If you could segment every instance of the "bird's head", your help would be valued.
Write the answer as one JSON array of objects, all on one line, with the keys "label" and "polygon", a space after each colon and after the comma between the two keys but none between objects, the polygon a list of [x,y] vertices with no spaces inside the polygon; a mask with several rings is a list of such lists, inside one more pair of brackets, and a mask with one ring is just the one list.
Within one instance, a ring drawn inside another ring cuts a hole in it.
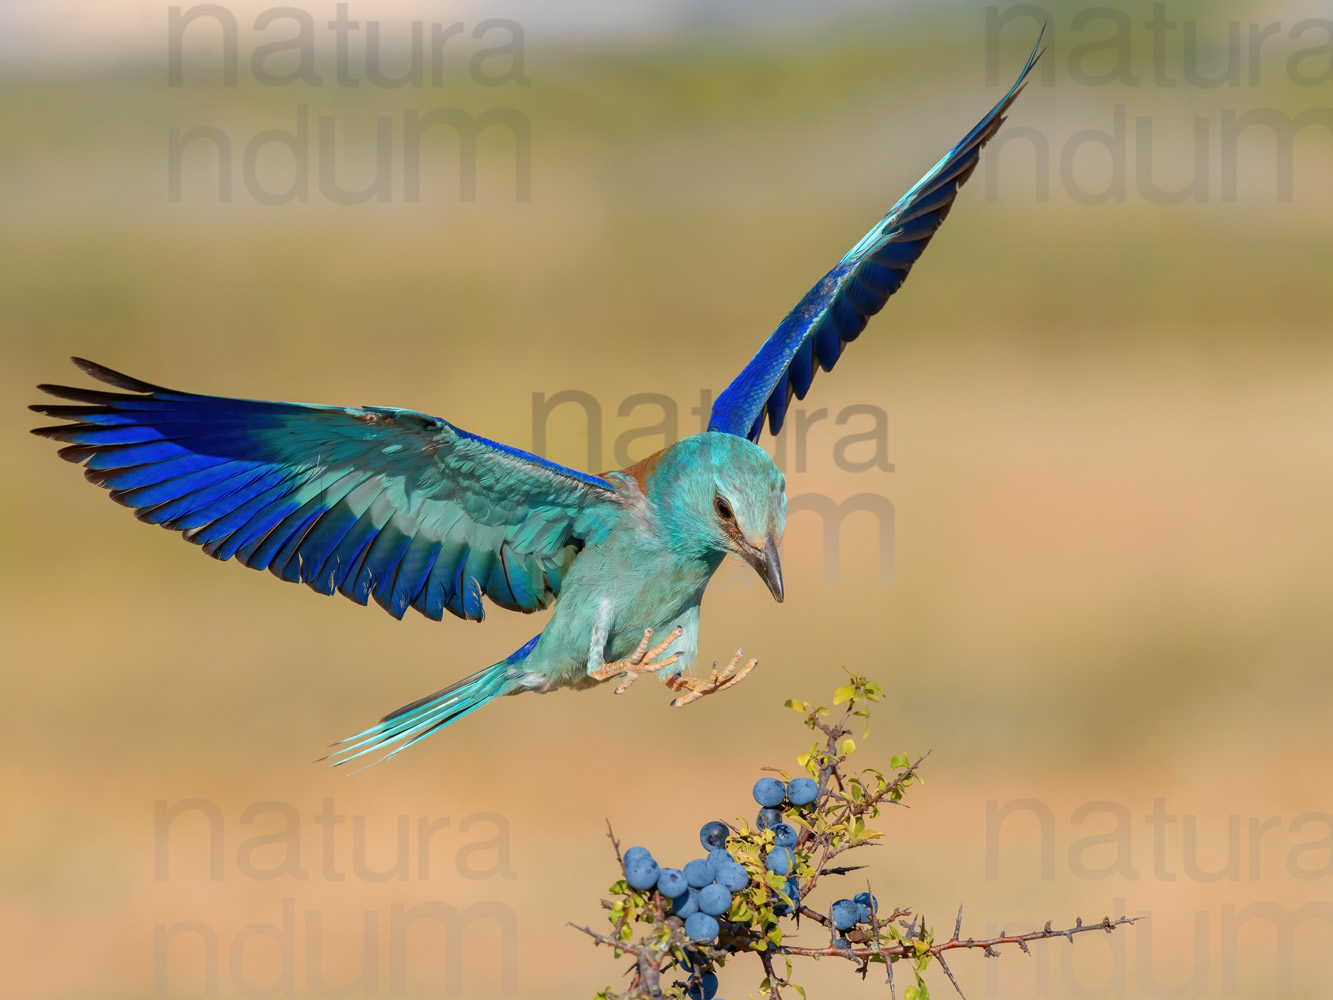
[{"label": "bird's head", "polygon": [[753,567],[779,603],[784,599],[784,586],[778,550],[785,528],[787,507],[784,476],[762,448],[743,438],[725,433],[707,432],[684,439],[664,452],[651,477],[649,491],[678,542],[707,556],[735,555]]}]

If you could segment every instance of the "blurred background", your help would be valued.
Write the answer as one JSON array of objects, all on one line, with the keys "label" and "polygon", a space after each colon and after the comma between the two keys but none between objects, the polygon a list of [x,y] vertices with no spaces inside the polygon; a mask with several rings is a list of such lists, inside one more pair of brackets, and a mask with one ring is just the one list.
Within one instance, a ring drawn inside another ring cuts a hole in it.
[{"label": "blurred background", "polygon": [[[384,996],[591,997],[623,969],[565,923],[602,923],[598,900],[617,874],[604,827],[670,861],[694,858],[702,821],[753,815],[749,789],[764,764],[791,767],[809,740],[783,699],[828,700],[847,666],[891,689],[857,755],[867,767],[930,749],[926,783],[882,821],[886,844],[864,852],[881,902],[916,907],[945,934],[961,901],[965,936],[1143,914],[1134,929],[951,963],[968,997],[1333,997],[1333,797],[1331,793],[1333,404],[1329,311],[1333,26],[1316,0],[1246,4],[692,3],[502,2],[183,6],[17,1],[0,8],[0,330],[4,339],[0,615],[6,751],[0,759],[0,959],[12,997]],[[700,656],[724,660],[739,643],[762,664],[738,690],[676,713],[659,687],[507,699],[380,767],[351,776],[311,763],[328,743],[512,650],[542,624],[495,610],[483,625],[388,616],[204,557],[170,534],[138,524],[29,433],[36,382],[87,382],[65,359],[76,354],[175,388],[248,397],[409,406],[595,472],[697,430],[701,393],[720,391],[803,292],[1004,92],[1046,19],[1048,54],[911,279],[803,404],[805,432],[778,442],[795,506],[784,548],[788,601],[778,607],[745,571],[725,569],[705,602]],[[797,969],[810,997],[884,995],[884,984],[829,961]],[[474,156],[449,123],[432,126],[413,155],[409,127],[432,115],[479,128]],[[755,994],[758,962],[723,969],[721,996]]]}]

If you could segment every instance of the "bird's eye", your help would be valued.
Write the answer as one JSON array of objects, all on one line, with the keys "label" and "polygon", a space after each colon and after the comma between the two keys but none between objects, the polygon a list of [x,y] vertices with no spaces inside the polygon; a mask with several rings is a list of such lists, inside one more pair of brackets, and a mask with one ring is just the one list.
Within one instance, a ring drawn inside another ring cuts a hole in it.
[{"label": "bird's eye", "polygon": [[714,505],[717,515],[724,520],[732,520],[734,516],[732,508],[725,498],[719,495],[715,497]]}]

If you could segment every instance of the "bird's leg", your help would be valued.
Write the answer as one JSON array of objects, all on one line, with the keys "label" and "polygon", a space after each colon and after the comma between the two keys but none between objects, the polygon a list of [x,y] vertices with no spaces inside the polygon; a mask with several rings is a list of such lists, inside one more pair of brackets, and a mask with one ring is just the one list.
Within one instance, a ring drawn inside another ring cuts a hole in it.
[{"label": "bird's leg", "polygon": [[750,673],[758,664],[758,659],[750,659],[744,666],[737,669],[741,659],[742,650],[738,648],[737,652],[724,670],[719,674],[715,661],[710,678],[690,678],[677,675],[664,678],[665,684],[673,690],[687,692],[671,702],[672,707],[682,707],[691,703],[706,695],[717,693],[737,683]]},{"label": "bird's leg", "polygon": [[[633,654],[628,658],[605,664],[594,670],[589,670],[589,676],[598,680],[604,680],[623,674],[623,678],[614,691],[622,695],[642,674],[655,671],[675,664],[680,657],[680,653],[673,653],[660,660],[657,659],[669,646],[683,635],[683,627],[677,626],[665,639],[650,649],[649,645],[653,633],[652,629],[645,629],[643,637]],[[594,629],[590,662],[600,662],[601,650],[605,642],[605,634],[601,635],[599,640],[598,630]]]}]

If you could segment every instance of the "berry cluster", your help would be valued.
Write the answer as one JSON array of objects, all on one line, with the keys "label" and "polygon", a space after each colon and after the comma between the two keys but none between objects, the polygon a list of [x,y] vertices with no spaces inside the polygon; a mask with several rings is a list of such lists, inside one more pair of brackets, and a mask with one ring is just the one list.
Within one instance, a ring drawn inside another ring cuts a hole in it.
[{"label": "berry cluster", "polygon": [[[707,854],[678,868],[662,867],[646,847],[630,847],[621,858],[627,888],[649,894],[665,915],[682,920],[684,933],[691,945],[713,945],[724,932],[733,938],[745,936],[757,920],[752,908],[737,897],[757,882],[763,885],[763,899],[774,917],[790,915],[800,906],[801,886],[796,873],[799,861],[796,850],[801,833],[786,821],[785,808],[803,812],[815,804],[819,794],[818,784],[809,777],[797,777],[788,782],[765,776],[755,783],[752,795],[760,807],[753,830],[743,825],[736,829],[717,819],[700,828],[699,839]],[[678,964],[691,976],[685,995],[696,1000],[712,1000],[716,992],[717,978],[701,955],[692,948]],[[754,878],[743,862],[761,863],[767,872],[784,880]]]},{"label": "berry cluster", "polygon": [[686,863],[683,869],[661,867],[645,847],[631,847],[623,855],[623,867],[628,887],[642,891],[654,890],[662,899],[670,915],[683,919],[685,933],[691,941],[711,943],[717,940],[721,929],[718,918],[726,914],[732,907],[733,894],[745,890],[750,882],[750,875],[725,847],[729,828],[718,820],[705,825],[700,832],[701,845],[710,853]]},{"label": "berry cluster", "polygon": [[[979,940],[961,937],[961,910],[951,938],[939,941],[924,920],[899,906],[884,912],[868,890],[837,901],[822,912],[810,905],[810,897],[825,881],[855,872],[840,857],[883,836],[867,825],[919,780],[918,766],[901,753],[891,756],[892,776],[874,768],[853,771],[848,760],[857,747],[848,723],[869,716],[869,706],[883,697],[884,689],[863,677],[854,676],[834,693],[833,706],[846,705],[840,714],[795,699],[786,702],[818,737],[796,760],[799,777],[763,777],[752,786],[758,812],[754,819],[705,823],[698,836],[706,854],[678,868],[662,868],[645,847],[624,851],[611,835],[625,877],[610,887],[610,932],[577,929],[632,960],[627,989],[600,991],[596,1000],[713,1000],[717,989],[716,970],[743,956],[757,959],[762,968],[759,995],[778,1000],[788,986],[805,995],[791,980],[793,958],[842,958],[864,977],[872,964],[883,964],[892,994],[896,967],[910,976],[906,1000],[925,1000],[930,994],[923,974],[934,965],[952,980],[945,954],[958,948],[996,954],[996,947],[1012,945],[1027,949],[1028,942],[1114,928],[1130,922],[1127,918],[1073,927]],[[787,934],[803,930],[803,922],[815,939],[798,942]],[[686,981],[668,981],[672,969],[685,973]]]}]

